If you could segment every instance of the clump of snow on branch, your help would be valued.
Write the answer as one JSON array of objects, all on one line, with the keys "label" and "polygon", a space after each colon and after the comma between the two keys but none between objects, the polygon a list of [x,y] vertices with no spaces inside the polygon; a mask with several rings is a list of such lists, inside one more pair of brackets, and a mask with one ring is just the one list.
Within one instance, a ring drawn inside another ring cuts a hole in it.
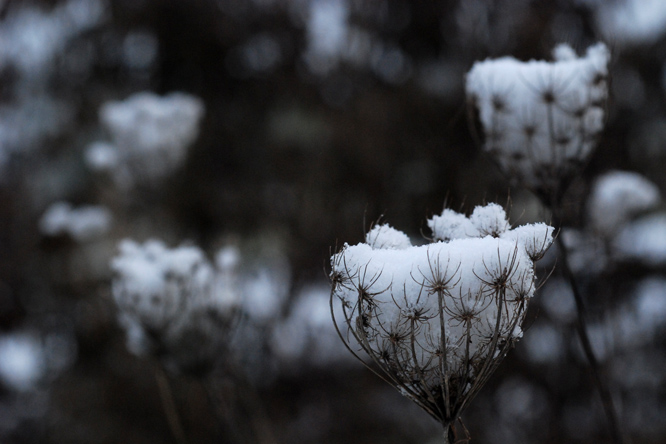
[{"label": "clump of snow on branch", "polygon": [[86,160],[91,168],[101,171],[110,171],[118,185],[127,188],[139,183],[157,184],[179,167],[185,160],[188,148],[197,138],[199,131],[199,124],[204,112],[204,104],[199,98],[183,93],[174,93],[161,97],[149,92],[142,92],[133,95],[123,101],[112,101],[103,105],[100,110],[100,121],[111,137],[111,142],[97,142],[90,145],[86,153]]},{"label": "clump of snow on branch", "polygon": [[516,179],[528,187],[549,193],[557,192],[560,182],[576,172],[594,149],[597,135],[602,131],[604,124],[604,105],[608,95],[607,77],[610,52],[604,44],[600,43],[588,48],[584,56],[578,57],[569,46],[562,44],[554,49],[554,62],[534,61],[523,62],[511,57],[505,57],[476,62],[466,77],[466,93],[471,104],[478,109],[480,121],[485,135],[484,149],[489,152],[508,176]]},{"label": "clump of snow on branch", "polygon": [[227,339],[226,335],[237,301],[233,286],[229,284],[233,270],[233,265],[221,269],[212,264],[198,247],[186,245],[171,249],[159,240],[150,240],[142,244],[129,240],[123,240],[119,245],[119,253],[112,261],[111,266],[115,274],[112,286],[113,297],[119,312],[119,320],[127,332],[127,347],[134,353],[140,355],[152,354],[162,358],[166,366],[176,371],[200,371],[212,368]]},{"label": "clump of snow on branch", "polygon": [[[342,307],[343,317],[337,319],[342,338],[353,348],[360,349],[379,365],[390,382],[442,423],[450,423],[470,399],[474,396],[514,342],[522,336],[521,324],[529,301],[535,290],[534,260],[541,258],[552,242],[553,228],[543,224],[526,225],[511,230],[504,211],[500,205],[490,204],[475,208],[470,218],[445,210],[441,216],[431,220],[435,239],[449,239],[420,246],[404,246],[400,249],[382,248],[364,243],[352,246],[345,244],[342,250],[331,258],[332,299]],[[446,227],[446,219],[453,221],[455,228]]]},{"label": "clump of snow on branch", "polygon": [[647,179],[638,173],[621,171],[611,171],[598,178],[594,183],[588,203],[588,217],[593,228],[602,234],[607,235],[613,234],[636,215],[655,207],[660,203],[661,198],[659,188]]},{"label": "clump of snow on branch", "polygon": [[47,236],[68,235],[73,239],[79,242],[91,240],[107,233],[111,227],[112,221],[112,217],[111,213],[107,208],[99,206],[86,206],[74,208],[68,202],[56,202],[47,209],[40,220],[39,226],[42,233]]}]

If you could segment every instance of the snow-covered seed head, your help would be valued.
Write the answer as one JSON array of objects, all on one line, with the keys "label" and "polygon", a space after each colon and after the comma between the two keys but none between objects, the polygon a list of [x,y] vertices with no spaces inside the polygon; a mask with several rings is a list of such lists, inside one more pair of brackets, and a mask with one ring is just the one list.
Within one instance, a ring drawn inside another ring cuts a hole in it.
[{"label": "snow-covered seed head", "polygon": [[183,246],[171,249],[159,240],[150,240],[142,244],[129,240],[123,240],[119,245],[119,254],[110,261],[114,276],[112,284],[112,294],[118,310],[119,321],[126,331],[128,348],[137,355],[157,355],[169,369],[179,372],[198,371],[211,368],[225,344],[228,327],[233,316],[233,289],[229,284],[229,270],[221,270],[213,266],[200,249],[193,246]]},{"label": "snow-covered seed head", "polygon": [[199,124],[203,116],[205,107],[201,99],[184,93],[174,92],[164,96],[159,96],[150,92],[139,92],[122,101],[111,101],[103,104],[100,110],[100,122],[110,136],[111,142],[96,142],[89,147],[86,154],[86,159],[90,167],[95,170],[105,170],[111,174],[117,185],[127,189],[139,185],[158,186],[184,162],[188,149],[199,135]]},{"label": "snow-covered seed head", "polygon": [[[475,395],[512,346],[523,335],[520,327],[530,298],[534,295],[534,261],[541,257],[552,241],[552,228],[544,224],[526,225],[512,230],[500,205],[490,204],[475,209],[470,217],[448,210],[428,221],[436,241],[427,245],[415,246],[401,244],[401,248],[378,248],[378,240],[388,233],[390,239],[399,238],[397,230],[376,226],[368,234],[365,243],[345,247],[331,257],[332,281],[331,304],[339,304],[344,317],[334,320],[343,340],[353,352],[363,352],[381,369],[384,378],[444,425],[450,424]],[[379,245],[396,245],[392,242]]]},{"label": "snow-covered seed head", "polygon": [[605,105],[608,94],[608,65],[610,54],[606,46],[600,43],[588,48],[584,56],[578,57],[569,45],[558,45],[554,51],[554,62],[536,61],[523,62],[511,57],[505,57],[477,62],[466,76],[466,91],[470,104],[476,108],[485,137],[485,150],[494,157],[504,173],[521,184],[535,191],[550,204],[553,199],[558,199],[569,179],[579,171],[595,148],[597,135],[603,130]]}]

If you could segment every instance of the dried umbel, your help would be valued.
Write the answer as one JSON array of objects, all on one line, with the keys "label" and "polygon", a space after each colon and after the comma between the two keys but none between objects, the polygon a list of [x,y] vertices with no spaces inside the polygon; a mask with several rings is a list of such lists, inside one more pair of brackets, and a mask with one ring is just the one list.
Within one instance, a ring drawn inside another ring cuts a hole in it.
[{"label": "dried umbel", "polygon": [[[366,243],[345,247],[331,258],[331,309],[341,303],[344,319],[334,319],[338,333],[353,354],[442,424],[447,438],[454,421],[479,391],[516,341],[523,335],[521,328],[529,300],[535,292],[534,261],[541,258],[552,242],[552,227],[543,224],[525,225],[510,231],[504,210],[500,206],[492,204],[485,207],[477,207],[470,218],[448,210],[430,221],[436,238],[442,239],[445,231],[447,240],[413,247],[405,234],[386,225],[376,227],[367,234]],[[446,230],[447,219],[461,224],[467,227]],[[364,352],[369,359],[360,358]],[[459,236],[449,237],[454,231]]]},{"label": "dried umbel", "polygon": [[484,149],[490,153],[507,176],[534,191],[548,204],[556,203],[572,177],[577,174],[595,148],[596,140],[604,125],[605,106],[608,95],[608,65],[610,54],[605,45],[601,43],[589,47],[584,57],[578,57],[569,46],[562,44],[554,49],[554,62],[538,61],[522,62],[510,56],[477,62],[466,76],[466,92],[470,106],[477,109],[485,138]]},{"label": "dried umbel", "polygon": [[187,155],[187,151],[199,135],[199,125],[205,110],[203,101],[197,97],[183,93],[175,92],[162,97],[149,92],[140,92],[129,97],[123,101],[113,101],[105,103],[100,110],[100,121],[111,137],[111,142],[95,142],[86,151],[86,161],[94,170],[110,172],[116,184],[124,188],[131,188],[137,185],[147,185],[158,186],[171,174],[182,165]]},{"label": "dried umbel", "polygon": [[171,249],[166,247],[161,241],[151,240],[142,245],[130,240],[123,240],[119,246],[119,253],[112,261],[111,266],[115,274],[112,287],[113,297],[119,312],[119,321],[126,331],[128,349],[139,356],[150,355],[155,356],[170,370],[181,373],[198,374],[206,373],[212,369],[225,350],[229,331],[237,303],[231,268],[211,264],[202,251],[195,246],[183,246]]}]

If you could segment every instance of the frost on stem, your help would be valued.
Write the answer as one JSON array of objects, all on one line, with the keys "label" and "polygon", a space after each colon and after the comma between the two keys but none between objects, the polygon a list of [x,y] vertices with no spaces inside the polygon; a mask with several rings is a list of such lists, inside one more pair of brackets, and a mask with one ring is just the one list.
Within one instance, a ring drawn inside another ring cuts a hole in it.
[{"label": "frost on stem", "polygon": [[204,112],[204,103],[198,98],[187,94],[175,92],[162,97],[149,92],[139,92],[122,101],[109,101],[100,108],[100,121],[111,137],[111,142],[96,142],[89,146],[86,152],[86,160],[91,169],[110,172],[116,183],[121,187],[130,188],[138,184],[157,185],[183,163],[190,145],[196,140],[199,130],[199,124]]},{"label": "frost on stem", "polygon": [[142,245],[130,240],[123,240],[119,246],[119,253],[110,263],[115,274],[112,285],[113,297],[118,309],[119,321],[126,331],[128,349],[136,355],[152,355],[158,357],[168,369],[178,372],[200,374],[211,370],[224,351],[230,325],[237,302],[233,282],[233,271],[210,263],[201,250],[193,246],[183,246],[172,249],[167,248],[161,241],[151,240]]},{"label": "frost on stem", "polygon": [[[352,246],[346,244],[331,260],[332,304],[341,304],[343,319],[334,319],[341,337],[353,354],[372,368],[379,368],[380,376],[420,406],[448,430],[464,408],[478,392],[515,342],[522,336],[521,324],[529,301],[535,290],[534,261],[541,258],[552,242],[553,228],[543,224],[526,225],[510,230],[503,208],[491,203],[484,207],[477,207],[470,218],[448,210],[429,221],[436,239],[448,239],[420,246],[405,245],[399,249],[362,243]],[[370,359],[359,358],[363,351]],[[391,238],[400,238],[394,233],[392,228]],[[376,239],[369,235],[366,240]],[[369,234],[376,232],[377,226]]]},{"label": "frost on stem", "polygon": [[538,61],[522,62],[510,56],[477,62],[466,76],[466,92],[469,104],[477,109],[485,137],[484,149],[491,154],[506,175],[538,193],[547,203],[560,198],[566,184],[579,171],[595,148],[596,140],[604,125],[605,105],[608,94],[608,64],[610,55],[606,45],[599,43],[587,49],[585,56],[579,58],[568,45],[562,44],[554,48],[554,62]]}]

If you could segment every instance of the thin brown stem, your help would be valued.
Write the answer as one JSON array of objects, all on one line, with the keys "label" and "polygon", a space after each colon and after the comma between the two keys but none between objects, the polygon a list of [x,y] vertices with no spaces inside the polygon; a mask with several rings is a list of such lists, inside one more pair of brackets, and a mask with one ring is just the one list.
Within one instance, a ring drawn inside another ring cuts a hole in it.
[{"label": "thin brown stem", "polygon": [[155,374],[158,387],[165,415],[170,429],[175,441],[179,444],[187,444],[187,440],[174,400],[168,378],[161,367],[157,366]]},{"label": "thin brown stem", "polygon": [[592,347],[587,330],[587,314],[582,295],[575,277],[569,265],[567,249],[562,239],[562,236],[558,236],[557,241],[561,259],[563,272],[570,285],[576,303],[577,315],[577,331],[587,360],[591,369],[594,382],[602,401],[603,406],[610,428],[609,432],[614,443],[619,444],[623,444],[623,439],[619,428],[619,424],[617,414],[610,391],[601,375],[600,366]]}]

